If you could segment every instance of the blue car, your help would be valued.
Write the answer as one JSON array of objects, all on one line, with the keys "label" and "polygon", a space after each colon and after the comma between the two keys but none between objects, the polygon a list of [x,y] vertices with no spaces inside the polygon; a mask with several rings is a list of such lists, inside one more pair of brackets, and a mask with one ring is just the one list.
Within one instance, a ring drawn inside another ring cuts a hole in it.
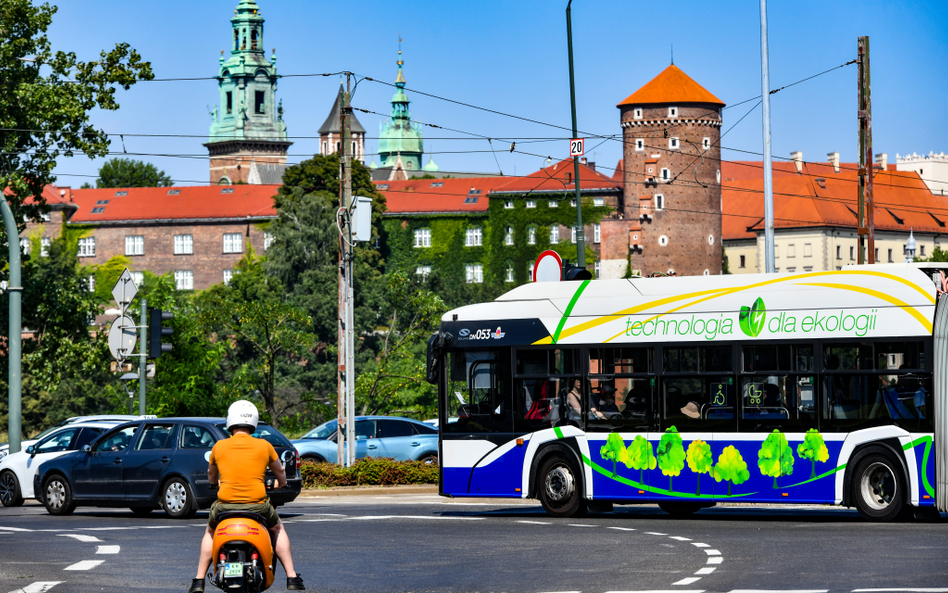
[{"label": "blue car", "polygon": [[[438,464],[438,431],[430,426],[415,420],[398,417],[376,416],[357,416],[355,420],[356,452],[356,459],[367,457],[392,458],[399,460],[423,461],[430,464]],[[314,429],[299,439],[292,441],[303,461],[328,462],[337,463],[337,437],[338,431],[337,420],[331,420]]]}]

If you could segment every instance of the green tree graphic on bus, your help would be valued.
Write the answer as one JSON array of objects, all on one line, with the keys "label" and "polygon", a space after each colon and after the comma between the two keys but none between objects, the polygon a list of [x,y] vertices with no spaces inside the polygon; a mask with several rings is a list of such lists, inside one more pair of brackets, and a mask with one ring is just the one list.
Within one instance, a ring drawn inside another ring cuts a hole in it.
[{"label": "green tree graphic on bus", "polygon": [[776,428],[763,442],[758,453],[758,465],[762,475],[774,477],[773,488],[778,488],[777,479],[785,475],[791,475],[793,471],[794,457],[785,436]]},{"label": "green tree graphic on bus", "polygon": [[697,485],[696,494],[700,496],[700,478],[702,474],[710,472],[713,464],[713,458],[709,444],[703,440],[697,439],[690,443],[686,453],[686,461],[690,470],[697,474]]},{"label": "green tree graphic on bus", "polygon": [[625,464],[627,468],[640,470],[640,478],[639,483],[644,485],[644,479],[643,474],[644,470],[656,469],[657,460],[653,453],[653,449],[651,444],[645,437],[638,435],[624,452],[620,455],[618,459]]},{"label": "green tree graphic on bus", "polygon": [[613,476],[617,476],[616,467],[616,461],[625,451],[624,443],[621,437],[618,433],[610,433],[607,438],[605,445],[601,447],[600,452],[601,456],[605,459],[611,460],[613,467]]},{"label": "green tree graphic on bus", "polygon": [[811,478],[815,478],[816,474],[815,465],[817,461],[825,462],[829,459],[828,450],[820,433],[815,429],[811,428],[807,432],[802,443],[797,448],[797,454],[802,459],[809,459],[811,462]]},{"label": "green tree graphic on bus", "polygon": [[728,445],[719,456],[717,464],[713,467],[711,474],[718,483],[723,480],[728,482],[728,496],[731,495],[731,484],[739,485],[748,480],[750,476],[747,466],[738,450],[734,446]]},{"label": "green tree graphic on bus", "polygon": [[685,452],[683,446],[683,442],[675,426],[670,426],[662,436],[656,451],[657,455],[658,465],[664,475],[669,476],[669,491],[673,492],[672,480],[674,476],[680,475],[685,463]]},{"label": "green tree graphic on bus", "polygon": [[757,337],[763,329],[766,315],[765,306],[762,298],[758,297],[751,307],[742,306],[739,316],[739,324],[743,332],[750,337]]}]

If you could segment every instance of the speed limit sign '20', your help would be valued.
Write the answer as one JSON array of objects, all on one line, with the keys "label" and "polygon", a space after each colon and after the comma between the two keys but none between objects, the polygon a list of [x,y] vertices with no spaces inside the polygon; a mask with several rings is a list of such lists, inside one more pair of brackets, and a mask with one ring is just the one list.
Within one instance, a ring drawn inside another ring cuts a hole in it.
[{"label": "speed limit sign '20'", "polygon": [[584,154],[584,139],[581,138],[577,139],[572,139],[570,142],[570,157],[583,156]]}]

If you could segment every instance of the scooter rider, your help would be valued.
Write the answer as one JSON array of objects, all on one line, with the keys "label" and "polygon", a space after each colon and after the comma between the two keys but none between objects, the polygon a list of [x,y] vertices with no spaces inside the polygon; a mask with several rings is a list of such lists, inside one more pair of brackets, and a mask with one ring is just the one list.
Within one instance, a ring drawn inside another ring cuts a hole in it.
[{"label": "scooter rider", "polygon": [[276,477],[276,488],[282,488],[287,483],[284,469],[272,445],[264,439],[253,438],[252,434],[256,429],[259,417],[255,404],[242,399],[229,406],[225,428],[232,434],[230,438],[218,441],[212,449],[209,461],[208,476],[212,486],[219,486],[218,499],[211,505],[207,528],[202,541],[197,576],[193,580],[188,593],[199,593],[204,591],[205,577],[210,566],[213,546],[214,530],[219,522],[218,515],[226,511],[246,511],[258,513],[267,519],[267,525],[275,540],[275,553],[284,567],[287,575],[287,590],[305,590],[302,578],[294,569],[289,540],[282,522],[267,496],[264,481],[266,469],[270,469]]}]

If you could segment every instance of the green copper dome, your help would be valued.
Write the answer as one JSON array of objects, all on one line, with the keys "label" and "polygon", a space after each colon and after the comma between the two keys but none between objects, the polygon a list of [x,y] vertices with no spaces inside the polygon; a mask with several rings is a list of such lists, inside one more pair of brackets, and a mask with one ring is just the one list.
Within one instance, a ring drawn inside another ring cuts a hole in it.
[{"label": "green copper dome", "polygon": [[433,158],[429,157],[429,161],[423,168],[424,171],[429,172],[436,172],[440,171],[439,166],[434,162]]},{"label": "green copper dome", "polygon": [[422,170],[423,140],[420,126],[415,125],[411,122],[409,109],[409,100],[404,90],[405,80],[402,69],[404,61],[400,59],[397,62],[399,68],[395,83],[397,89],[392,101],[392,112],[389,120],[380,124],[379,146],[378,151],[381,161],[380,167],[393,167],[400,156],[405,170]]}]

